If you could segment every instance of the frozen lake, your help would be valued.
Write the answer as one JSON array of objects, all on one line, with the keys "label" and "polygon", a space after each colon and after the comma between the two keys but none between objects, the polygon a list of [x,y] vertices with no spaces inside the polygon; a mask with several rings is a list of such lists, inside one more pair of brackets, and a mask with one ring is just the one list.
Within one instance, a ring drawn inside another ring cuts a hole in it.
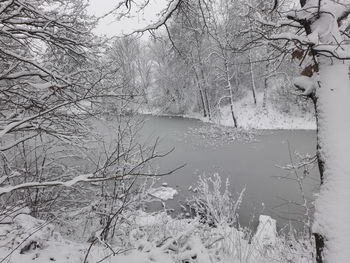
[{"label": "frozen lake", "polygon": [[[293,203],[303,203],[301,192],[294,173],[289,172],[278,167],[291,163],[290,156],[290,151],[296,163],[295,151],[302,155],[307,154],[314,155],[316,147],[316,132],[311,130],[278,130],[260,131],[250,143],[245,140],[232,141],[224,131],[213,135],[202,133],[207,130],[213,130],[213,125],[196,120],[177,117],[161,117],[145,116],[146,119],[139,139],[144,142],[153,143],[158,136],[160,140],[158,151],[167,151],[175,146],[173,153],[161,159],[155,164],[161,172],[166,172],[183,164],[187,165],[173,174],[160,179],[159,184],[166,182],[171,187],[175,188],[179,193],[176,198],[167,204],[179,212],[179,203],[183,203],[192,193],[188,189],[190,185],[195,187],[199,175],[218,173],[224,179],[229,178],[233,192],[237,192],[246,187],[244,199],[240,211],[240,221],[242,225],[249,225],[252,221],[256,222],[256,218],[260,214],[267,214],[278,220],[279,227],[291,222],[296,226],[301,226],[296,222],[302,218],[305,211]],[[312,192],[316,190],[319,183],[318,167],[314,167],[304,181],[304,189],[307,197],[312,200]],[[278,179],[286,176],[290,179]],[[303,171],[299,171],[300,177]]]}]

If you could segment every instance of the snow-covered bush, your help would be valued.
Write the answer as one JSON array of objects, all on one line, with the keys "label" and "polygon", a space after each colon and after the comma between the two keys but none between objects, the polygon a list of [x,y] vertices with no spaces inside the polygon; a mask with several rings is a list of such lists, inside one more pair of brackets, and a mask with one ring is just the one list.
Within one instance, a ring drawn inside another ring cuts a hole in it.
[{"label": "snow-covered bush", "polygon": [[211,177],[200,176],[198,182],[198,186],[194,190],[195,193],[192,200],[189,201],[190,206],[193,211],[195,215],[199,216],[202,222],[212,225],[217,226],[223,224],[227,224],[232,225],[237,222],[238,216],[238,211],[240,207],[245,190],[245,189],[242,190],[236,199],[234,199],[229,188],[230,184],[228,178],[223,186],[222,180],[219,174],[215,174]]},{"label": "snow-covered bush", "polygon": [[[0,233],[2,237],[0,241],[0,261],[5,259],[10,263],[27,262],[34,259],[38,262],[82,262],[89,263],[100,262],[161,263],[268,263],[272,262],[289,263],[313,263],[313,243],[309,238],[291,231],[288,235],[279,234],[276,228],[276,221],[268,216],[260,216],[257,230],[243,229],[237,224],[232,224],[238,215],[238,209],[243,197],[243,191],[234,199],[229,196],[229,182],[223,185],[218,174],[208,178],[201,177],[198,184],[198,190],[195,194],[199,210],[206,212],[208,216],[218,224],[210,225],[199,217],[180,219],[174,219],[163,211],[156,211],[152,213],[146,213],[140,210],[125,209],[118,216],[112,238],[106,240],[102,238],[103,227],[98,228],[88,241],[83,239],[78,243],[66,240],[67,236],[72,239],[77,233],[72,232],[64,238],[54,230],[54,226],[25,214],[27,210],[21,210],[1,222],[8,224],[0,224]],[[86,210],[85,214],[77,210],[77,217],[81,216],[81,221],[71,222],[77,227],[84,227],[83,220],[87,213],[92,211]],[[154,189],[145,188],[145,194],[154,193]],[[91,220],[99,221],[97,216],[92,214]],[[204,194],[209,197],[203,200]]]},{"label": "snow-covered bush", "polygon": [[23,213],[23,211],[15,215],[12,219],[0,224],[0,262],[18,263],[23,262],[30,262],[32,261],[42,263],[53,262],[64,263],[70,263],[83,262],[85,249],[84,245],[65,240],[58,232],[54,231],[54,226],[46,221],[36,219],[29,215]]}]

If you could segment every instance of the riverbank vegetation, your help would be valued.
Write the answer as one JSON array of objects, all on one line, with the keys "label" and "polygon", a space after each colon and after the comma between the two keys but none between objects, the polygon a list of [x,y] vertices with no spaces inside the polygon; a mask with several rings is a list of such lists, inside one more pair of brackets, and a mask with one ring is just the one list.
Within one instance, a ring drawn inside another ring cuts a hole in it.
[{"label": "riverbank vegetation", "polygon": [[[11,213],[2,216],[0,228],[0,232],[4,236],[1,240],[0,254],[3,260],[16,263],[33,261],[40,262],[64,262],[68,263],[85,262],[128,262],[132,263],[149,262],[162,263],[195,262],[208,263],[219,262],[223,263],[234,262],[240,263],[247,262],[253,263],[276,262],[313,262],[313,244],[307,233],[297,232],[292,228],[287,231],[276,231],[276,221],[270,217],[261,215],[256,231],[246,227],[241,227],[238,221],[240,205],[244,196],[244,189],[234,197],[228,189],[228,181],[224,185],[219,176],[215,174],[212,178],[201,177],[193,199],[189,201],[189,205],[195,216],[175,218],[167,214],[166,210],[147,213],[140,210],[135,210],[136,206],[132,205],[125,206],[115,218],[113,233],[102,239],[104,230],[101,226],[102,215],[94,212],[93,206],[97,206],[98,202],[92,202],[90,209],[65,211],[61,211],[61,221],[50,221],[36,219],[29,215],[31,211],[27,209],[12,208]],[[150,195],[139,195],[139,200],[145,204],[150,201]],[[163,201],[173,197],[170,195],[157,196]],[[148,193],[154,192],[154,189],[147,189]]]}]

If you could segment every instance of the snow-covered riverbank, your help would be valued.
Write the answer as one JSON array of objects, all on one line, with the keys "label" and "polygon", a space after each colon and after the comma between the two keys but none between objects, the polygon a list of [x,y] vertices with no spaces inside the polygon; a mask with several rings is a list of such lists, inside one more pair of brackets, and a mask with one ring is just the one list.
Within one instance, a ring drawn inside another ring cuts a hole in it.
[{"label": "snow-covered riverbank", "polygon": [[[277,111],[274,107],[269,106],[264,110],[260,105],[256,106],[253,104],[242,101],[236,105],[235,104],[234,111],[236,116],[238,120],[238,125],[243,128],[250,129],[285,129],[289,130],[298,129],[306,129],[304,130],[316,129],[316,123],[315,118],[312,114],[308,113],[285,113]],[[229,107],[224,107],[221,111],[221,116],[218,121],[214,121],[219,124],[227,126],[233,126],[233,122],[230,109]]]},{"label": "snow-covered riverbank", "polygon": [[[285,231],[277,232],[276,220],[266,215],[260,215],[256,230],[249,228],[241,227],[238,221],[238,212],[244,193],[244,189],[235,199],[228,190],[226,181],[226,190],[222,192],[221,178],[217,175],[210,178],[201,178],[198,182],[194,199],[189,203],[197,216],[175,218],[166,213],[165,203],[163,209],[151,213],[147,213],[140,209],[125,209],[118,216],[112,235],[105,239],[102,234],[105,229],[100,223],[100,217],[96,215],[90,218],[81,215],[81,210],[68,212],[53,220],[40,220],[30,216],[30,208],[14,209],[12,213],[3,214],[0,218],[0,262],[14,263],[33,262],[46,263],[50,262],[65,263],[95,263],[99,262],[120,263],[250,263],[267,263],[274,262],[287,263],[291,262],[306,263],[313,263],[312,242],[305,232],[298,234],[291,229],[287,235]],[[152,189],[149,195],[163,201],[173,198],[178,192],[167,185]]]},{"label": "snow-covered riverbank", "polygon": [[[291,130],[295,129],[312,130],[316,129],[316,121],[314,115],[308,112],[303,113],[294,109],[287,112],[281,112],[271,105],[267,105],[265,109],[260,105],[254,105],[247,97],[234,104],[234,112],[238,122],[239,127],[246,129],[262,129],[266,130],[271,129],[284,129]],[[187,118],[192,118],[201,120],[201,121],[213,123],[225,126],[234,126],[232,118],[231,111],[229,106],[224,106],[210,121],[209,118],[204,118],[200,113],[178,114],[169,114],[160,109],[143,107],[138,111],[143,114],[148,114],[158,116],[175,116]]]},{"label": "snow-covered riverbank", "polygon": [[118,231],[124,232],[123,243],[109,244],[97,238],[93,245],[89,242],[75,242],[68,240],[55,231],[54,226],[44,221],[36,219],[26,214],[19,214],[4,224],[0,224],[0,232],[2,237],[0,241],[0,261],[12,263],[34,262],[45,263],[49,262],[66,263],[73,263],[82,262],[87,263],[108,262],[115,263],[119,262],[132,263],[172,263],[183,262],[214,263],[219,262],[224,263],[233,262],[268,263],[274,258],[274,262],[312,262],[310,244],[278,235],[276,231],[276,221],[267,216],[260,216],[258,229],[254,235],[249,238],[249,233],[227,225],[221,225],[215,228],[202,224],[196,219],[174,219],[162,212],[148,214],[139,211],[129,215],[128,222],[120,225]]}]

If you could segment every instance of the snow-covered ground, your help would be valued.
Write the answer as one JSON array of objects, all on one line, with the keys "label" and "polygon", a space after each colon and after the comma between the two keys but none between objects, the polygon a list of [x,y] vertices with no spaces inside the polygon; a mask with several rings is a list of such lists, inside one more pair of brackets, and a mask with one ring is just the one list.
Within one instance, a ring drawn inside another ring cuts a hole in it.
[{"label": "snow-covered ground", "polygon": [[213,263],[217,262],[228,263],[248,262],[252,263],[283,262],[297,262],[301,263],[312,262],[310,244],[296,241],[292,239],[288,240],[277,235],[275,221],[267,216],[260,216],[258,230],[250,239],[248,233],[227,225],[221,225],[215,228],[202,224],[196,219],[174,219],[162,212],[150,214],[138,211],[129,217],[129,226],[124,246],[104,243],[101,239],[92,246],[90,242],[80,243],[69,241],[56,232],[53,225],[25,214],[19,214],[5,224],[0,224],[0,262],[16,263],[33,262],[46,263],[50,262],[65,263],[94,263],[99,262],[122,263],[175,263],[180,262],[203,263]]},{"label": "snow-covered ground", "polygon": [[[149,213],[133,208],[122,210],[115,222],[116,227],[106,240],[102,239],[104,228],[101,224],[101,218],[97,212],[92,218],[84,216],[84,209],[78,209],[68,212],[67,216],[71,218],[68,223],[76,231],[69,231],[60,221],[66,221],[63,213],[57,221],[43,221],[30,216],[30,208],[11,209],[12,213],[3,213],[0,219],[0,262],[15,263],[37,262],[42,263],[54,262],[61,263],[95,263],[99,262],[120,263],[250,263],[268,263],[273,262],[288,263],[292,262],[301,263],[313,263],[313,245],[310,237],[303,235],[296,238],[296,232],[290,231],[288,235],[277,232],[276,221],[269,216],[263,215],[259,216],[259,224],[255,233],[252,229],[240,227],[237,220],[239,207],[243,198],[244,190],[235,198],[231,195],[228,187],[229,181],[223,186],[220,175],[216,174],[212,177],[201,177],[197,184],[194,199],[190,202],[191,208],[198,215],[190,218],[174,218],[166,213],[166,209]],[[159,200],[163,201],[173,198],[178,192],[164,183],[161,187],[150,189],[149,195]],[[80,236],[81,229],[85,234]]]},{"label": "snow-covered ground", "polygon": [[79,262],[83,262],[83,257],[86,246],[64,239],[59,233],[54,231],[54,226],[44,221],[36,219],[26,214],[18,214],[15,217],[0,225],[0,262],[16,263],[35,262],[41,263],[56,262],[74,263]]},{"label": "snow-covered ground", "polygon": [[170,187],[164,186],[162,186],[151,190],[149,194],[154,197],[159,199],[160,200],[164,201],[175,198],[173,197],[178,194],[177,190]]},{"label": "snow-covered ground", "polygon": [[[316,123],[315,119],[313,115],[309,113],[304,115],[298,114],[293,115],[290,113],[288,114],[279,112],[271,106],[267,106],[266,111],[259,105],[256,106],[253,104],[244,100],[234,105],[234,112],[236,116],[239,126],[243,128],[249,129],[253,128],[254,129],[316,129]],[[228,106],[221,109],[221,119],[220,117],[217,123],[226,126],[233,126],[233,122],[230,109]]]},{"label": "snow-covered ground", "polygon": [[[238,127],[246,129],[306,129],[304,130],[316,129],[316,121],[313,113],[302,113],[294,109],[287,113],[281,112],[269,103],[264,110],[261,104],[253,105],[251,97],[246,97],[234,103],[234,112],[238,122]],[[205,122],[209,122],[225,126],[234,126],[229,105],[222,107],[217,115],[212,120],[208,120],[208,118],[204,118],[200,113],[195,113],[176,115],[187,118],[193,118],[201,120]],[[162,109],[148,108],[144,107],[140,109],[140,113],[163,116],[174,116],[174,114],[165,114]],[[258,102],[262,101],[262,93],[257,94]]]}]

